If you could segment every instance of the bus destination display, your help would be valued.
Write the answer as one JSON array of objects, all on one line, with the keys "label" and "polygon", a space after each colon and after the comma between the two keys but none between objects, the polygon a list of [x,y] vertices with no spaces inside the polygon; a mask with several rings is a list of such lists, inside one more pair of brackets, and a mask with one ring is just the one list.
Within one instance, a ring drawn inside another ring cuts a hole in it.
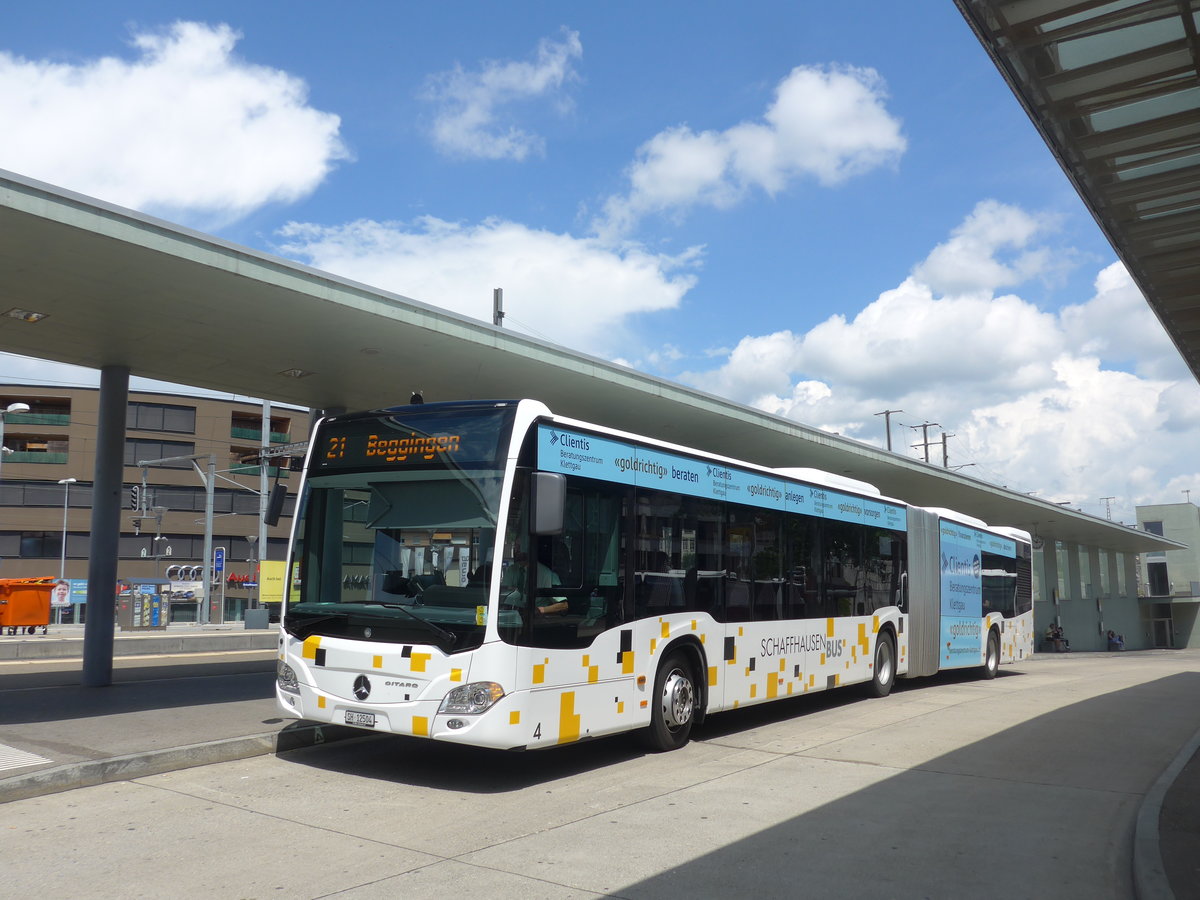
[{"label": "bus destination display", "polygon": [[354,468],[409,469],[492,468],[497,465],[498,449],[506,445],[502,434],[508,425],[508,415],[462,417],[458,416],[409,414],[403,417],[382,415],[330,422],[321,430],[313,452],[313,467],[323,471]]}]

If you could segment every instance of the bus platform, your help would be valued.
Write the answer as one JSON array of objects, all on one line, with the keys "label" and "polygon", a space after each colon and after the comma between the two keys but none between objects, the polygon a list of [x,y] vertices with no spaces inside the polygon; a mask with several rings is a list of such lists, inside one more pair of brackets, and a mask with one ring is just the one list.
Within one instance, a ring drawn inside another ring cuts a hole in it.
[{"label": "bus platform", "polygon": [[321,727],[278,717],[274,699],[274,677],[278,648],[278,629],[251,630],[235,622],[228,625],[173,625],[154,633],[115,633],[112,684],[104,687],[82,686],[83,625],[50,626],[47,634],[0,636],[0,803],[195,766],[291,750],[350,737],[370,737],[357,729]]},{"label": "bus platform", "polygon": [[[125,781],[170,771],[305,748],[350,739],[373,740],[375,736],[340,726],[319,726],[279,717],[274,700],[275,650],[200,650],[163,659],[147,653],[114,656],[113,684],[102,688],[82,687],[80,658],[0,659],[0,817],[9,802],[116,781]],[[1134,880],[1140,900],[1200,900],[1200,736],[1198,732],[1142,799],[1134,839]],[[1054,664],[1053,655],[1042,655],[1044,663]]]}]

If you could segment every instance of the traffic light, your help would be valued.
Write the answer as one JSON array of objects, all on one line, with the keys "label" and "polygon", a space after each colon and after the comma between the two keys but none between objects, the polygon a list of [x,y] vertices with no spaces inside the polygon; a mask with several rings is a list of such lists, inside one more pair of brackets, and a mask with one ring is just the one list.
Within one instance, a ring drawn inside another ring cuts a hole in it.
[{"label": "traffic light", "polygon": [[264,518],[265,525],[273,526],[277,525],[282,512],[283,506],[287,496],[287,487],[277,482],[274,485],[269,495],[267,509]]},{"label": "traffic light", "polygon": [[130,493],[131,509],[136,510],[140,509],[140,485],[133,485],[130,489]]}]

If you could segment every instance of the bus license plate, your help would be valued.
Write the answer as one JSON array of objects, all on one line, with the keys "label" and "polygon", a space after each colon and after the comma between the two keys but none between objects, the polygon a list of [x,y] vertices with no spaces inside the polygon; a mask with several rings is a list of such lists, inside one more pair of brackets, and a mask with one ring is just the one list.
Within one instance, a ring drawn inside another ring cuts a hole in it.
[{"label": "bus license plate", "polygon": [[355,711],[346,711],[345,716],[345,721],[347,725],[362,727],[369,727],[373,728],[375,725],[375,714],[371,713]]}]

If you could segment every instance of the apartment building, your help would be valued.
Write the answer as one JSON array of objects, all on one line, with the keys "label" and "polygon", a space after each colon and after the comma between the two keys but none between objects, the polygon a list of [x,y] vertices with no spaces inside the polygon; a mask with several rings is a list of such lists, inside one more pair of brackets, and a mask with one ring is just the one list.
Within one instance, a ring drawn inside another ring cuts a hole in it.
[{"label": "apartment building", "polygon": [[[238,620],[257,599],[258,560],[283,560],[295,499],[293,486],[278,524],[268,529],[266,547],[258,547],[261,473],[255,457],[262,451],[263,406],[256,403],[177,394],[130,391],[128,407],[118,575],[121,586],[196,579],[204,557],[206,493],[203,477],[212,458],[216,469],[212,546],[222,551],[224,567],[211,595],[225,597],[218,610],[226,620]],[[72,585],[72,605],[55,614],[60,621],[81,621],[86,614],[88,561],[99,398],[99,389],[0,384],[0,412],[17,403],[29,406],[28,412],[5,413],[0,464],[0,579],[64,576]],[[310,415],[298,407],[271,407],[268,438],[274,446],[306,441]],[[176,596],[169,605],[171,621],[193,621],[202,614],[196,599]],[[268,458],[269,485],[297,483],[299,474],[288,471],[288,456]],[[139,461],[168,460],[159,464],[139,466]]]}]

